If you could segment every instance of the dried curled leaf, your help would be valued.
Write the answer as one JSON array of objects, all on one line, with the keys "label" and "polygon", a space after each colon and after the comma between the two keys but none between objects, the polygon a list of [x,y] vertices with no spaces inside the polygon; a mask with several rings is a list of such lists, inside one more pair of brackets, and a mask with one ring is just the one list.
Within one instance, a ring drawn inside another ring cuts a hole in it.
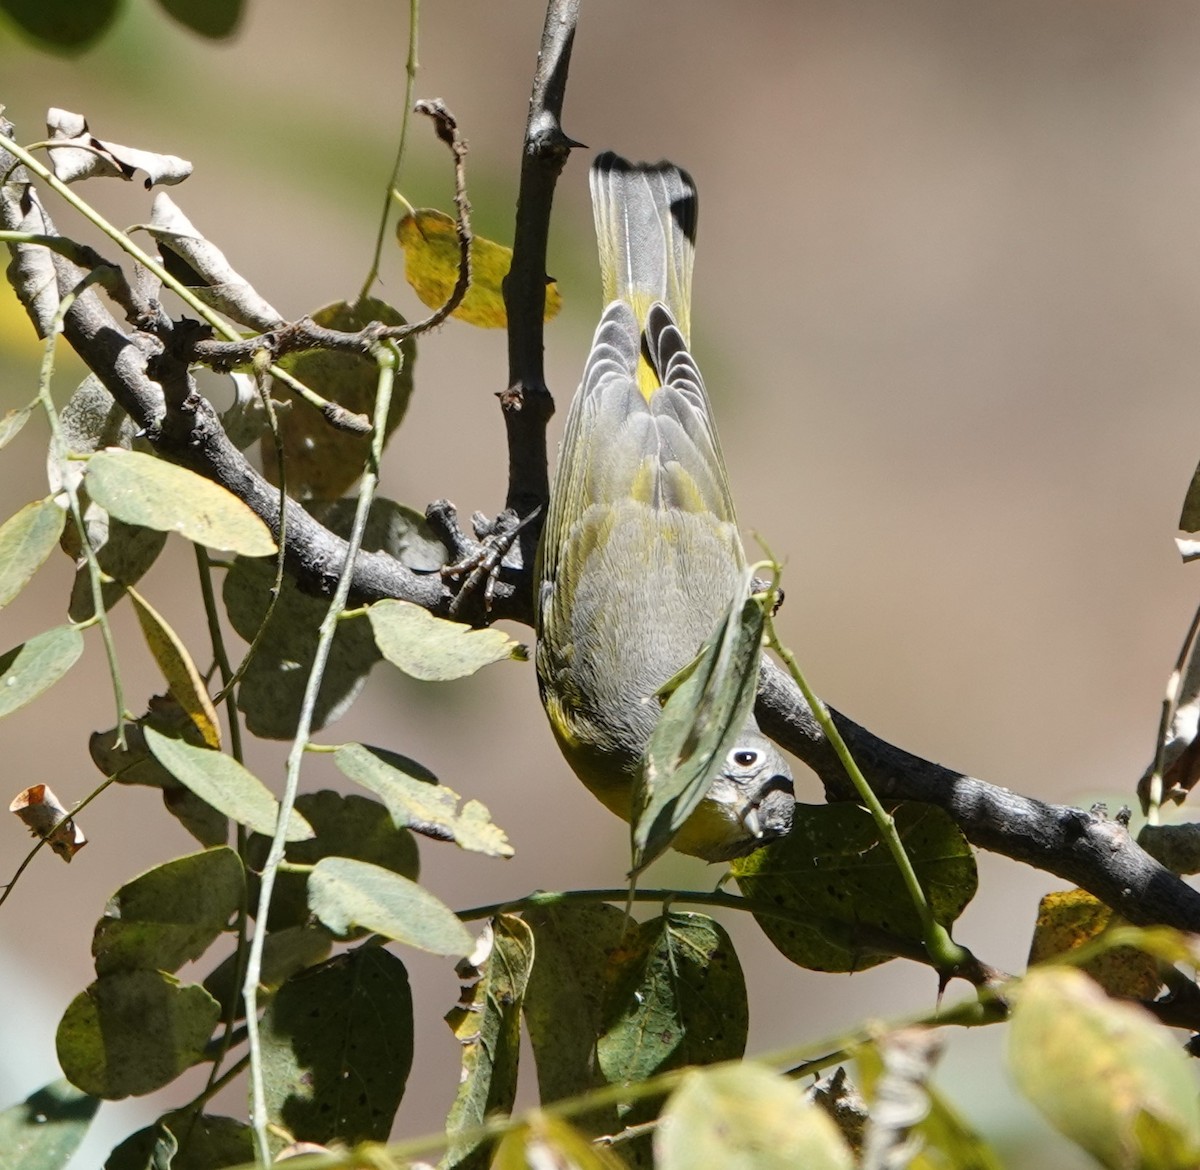
[{"label": "dried curled leaf", "polygon": [[230,264],[221,250],[203,236],[164,190],[154,196],[148,229],[157,242],[164,265],[170,273],[183,281],[203,302],[243,324],[260,331],[267,331],[285,323],[283,318]]},{"label": "dried curled leaf", "polygon": [[29,828],[32,835],[46,841],[50,848],[67,862],[87,843],[87,838],[51,789],[46,784],[37,784],[24,789],[10,804],[9,809]]},{"label": "dried curled leaf", "polygon": [[[458,280],[460,252],[455,219],[436,209],[418,209],[403,217],[397,224],[397,238],[405,254],[405,277],[422,303],[436,310],[448,301]],[[471,279],[467,293],[451,315],[470,324],[485,328],[503,328],[508,324],[501,286],[512,264],[512,249],[475,235],[470,247]],[[544,318],[548,321],[558,314],[562,302],[556,283],[548,278]]]},{"label": "dried curled leaf", "polygon": [[99,139],[90,133],[85,116],[52,107],[47,116],[47,128],[50,141],[55,144],[49,150],[51,168],[58,179],[66,184],[94,177],[115,177],[130,181],[139,170],[146,175],[145,184],[147,190],[158,183],[177,184],[191,175],[192,164],[178,157],[139,150]]}]

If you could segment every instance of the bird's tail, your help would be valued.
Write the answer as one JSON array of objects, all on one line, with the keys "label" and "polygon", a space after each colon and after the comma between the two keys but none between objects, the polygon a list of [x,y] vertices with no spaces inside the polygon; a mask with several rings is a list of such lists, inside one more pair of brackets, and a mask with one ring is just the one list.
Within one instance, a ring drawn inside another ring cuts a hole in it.
[{"label": "bird's tail", "polygon": [[690,340],[690,304],[697,217],[697,190],[688,172],[668,162],[632,163],[609,151],[598,156],[592,166],[590,179],[605,304],[618,300],[628,302],[642,330],[651,305],[659,301],[669,309],[687,345]]}]

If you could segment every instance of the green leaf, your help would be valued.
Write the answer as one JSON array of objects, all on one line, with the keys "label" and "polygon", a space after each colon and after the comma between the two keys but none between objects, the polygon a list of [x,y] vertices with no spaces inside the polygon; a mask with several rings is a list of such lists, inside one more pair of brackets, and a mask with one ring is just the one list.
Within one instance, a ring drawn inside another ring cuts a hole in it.
[{"label": "green leaf", "polygon": [[[739,1058],[743,1054],[748,1031],[748,1004],[745,983],[738,957],[729,936],[717,922],[702,914],[673,912],[640,924],[610,958],[609,979],[613,982],[605,1002],[605,1031],[597,1043],[598,1063],[606,1081],[612,1084],[639,1082],[658,1073],[690,1064],[704,1064]],[[623,1115],[626,1125],[652,1116],[658,1105],[640,1103]]]},{"label": "green leaf", "polygon": [[1178,528],[1183,532],[1192,533],[1200,532],[1200,465],[1194,472],[1185,495],[1178,524]]},{"label": "green leaf", "polygon": [[[1028,961],[1031,966],[1054,958],[1101,937],[1110,927],[1120,925],[1123,921],[1106,905],[1085,890],[1073,889],[1049,893],[1040,900]],[[1119,945],[1100,955],[1080,967],[1113,996],[1150,1000],[1156,996],[1162,984],[1158,961],[1154,955],[1133,947]]]},{"label": "green leaf", "polygon": [[462,1067],[458,1091],[447,1118],[446,1131],[451,1140],[443,1164],[444,1170],[481,1170],[489,1165],[488,1144],[458,1136],[477,1127],[493,1112],[510,1113],[515,1100],[519,1055],[521,1006],[534,958],[533,937],[526,923],[513,915],[500,915],[489,924],[480,942],[487,956],[474,966],[460,965],[460,974],[465,966],[474,983],[464,987],[459,1002],[445,1017],[461,1046]]},{"label": "green leaf", "polygon": [[[286,980],[301,971],[327,959],[331,950],[332,936],[324,927],[306,924],[270,931],[265,938],[259,984],[260,996],[273,994]],[[224,1016],[232,1004],[236,1003],[236,1019],[244,1016],[243,990],[239,977],[238,956],[235,952],[222,961],[203,981],[203,986],[220,1004]]]},{"label": "green leaf", "polygon": [[[299,499],[332,499],[340,496],[361,477],[369,452],[370,434],[334,429],[321,412],[295,397],[290,389],[277,381],[272,387],[272,395],[292,404],[290,409],[279,413],[279,429],[284,451],[288,493]],[[379,373],[378,364],[366,355],[344,351],[316,350],[283,358],[279,364],[315,392],[352,413],[369,416],[375,405]],[[326,328],[355,332],[376,321],[389,326],[405,325],[405,319],[392,307],[372,297],[353,305],[338,301],[312,313],[313,322]],[[412,392],[416,349],[412,338],[401,343],[402,364],[395,377],[385,433],[389,438],[403,418]],[[262,462],[266,476],[275,483],[277,458],[273,437],[266,435],[262,441]]]},{"label": "green leaf", "polygon": [[82,1092],[65,1080],[57,1080],[36,1091],[23,1101],[0,1112],[0,1166],[5,1170],[57,1170],[65,1165],[82,1141],[100,1104],[98,1099]]},{"label": "green leaf", "polygon": [[89,458],[85,480],[90,497],[124,522],[167,532],[177,532],[192,542],[249,556],[267,556],[275,551],[275,542],[263,521],[246,505],[226,489],[190,471],[141,452],[108,449]]},{"label": "green leaf", "polygon": [[352,927],[357,926],[436,954],[462,956],[470,954],[475,940],[450,909],[430,892],[413,881],[382,867],[344,857],[327,857],[317,863],[308,880],[308,899],[310,908],[324,924],[337,934],[344,934]]},{"label": "green leaf", "polygon": [[457,793],[439,784],[435,776],[416,762],[382,749],[352,743],[341,746],[334,755],[335,762],[344,775],[379,795],[386,804],[395,824],[436,839],[453,841],[464,849],[498,857],[510,857],[514,853],[503,831],[492,823],[487,808],[477,800],[468,800],[459,811]]},{"label": "green leaf", "polygon": [[246,897],[243,866],[235,851],[222,847],[182,857],[155,867],[122,886],[109,901],[93,935],[92,950],[98,975],[140,969],[175,972],[185,963],[197,959],[226,928]]},{"label": "green leaf", "polygon": [[414,678],[430,681],[443,681],[467,676],[489,664],[507,659],[527,660],[527,649],[497,629],[474,629],[468,625],[439,618],[413,603],[392,599],[383,599],[370,606],[368,614],[377,646],[386,659]]},{"label": "green leaf", "polygon": [[236,31],[243,14],[243,0],[158,0],[159,4],[168,14],[194,32],[211,39],[220,39],[231,35]]},{"label": "green leaf", "polygon": [[64,527],[65,513],[50,497],[25,506],[0,527],[0,608],[9,604],[23,589],[56,546]]},{"label": "green leaf", "polygon": [[763,1170],[853,1170],[857,1162],[833,1120],[818,1106],[807,1101],[802,1086],[758,1065],[748,1063],[709,1070],[689,1072],[667,1102],[653,1142],[658,1170],[729,1170],[733,1168]]},{"label": "green leaf", "polygon": [[[124,725],[125,747],[117,746],[117,728],[93,733],[89,740],[89,751],[94,762],[103,774],[125,784],[160,788],[165,809],[204,847],[226,844],[228,837],[228,819],[184,786],[151,755],[146,745],[142,725],[128,721]],[[170,696],[152,698],[146,722],[172,737],[182,737],[196,746],[203,746],[199,730],[178,704]]]},{"label": "green leaf", "polygon": [[84,1091],[108,1100],[149,1093],[167,1084],[202,1058],[206,1044],[219,1020],[219,1005],[200,986],[181,985],[174,977],[160,972],[140,970],[120,972],[100,977],[72,1001],[59,1024],[56,1040],[59,1061],[68,1078]]},{"label": "green leaf", "polygon": [[131,587],[129,593],[147,644],[169,686],[171,695],[195,725],[206,745],[219,750],[221,742],[219,721],[205,684],[186,647],[164,618]]},{"label": "green leaf", "polygon": [[349,951],[289,979],[273,999],[262,1022],[264,1076],[269,1117],[300,1139],[321,1143],[336,1139],[346,1143],[386,1140],[405,1087],[413,1056],[412,996],[404,963],[382,947],[364,946]]},{"label": "green leaf", "polygon": [[[421,301],[429,308],[438,309],[449,299],[459,276],[460,251],[455,220],[441,211],[426,208],[416,210],[401,218],[396,229],[398,241],[405,254],[405,277]],[[451,315],[470,324],[485,328],[505,328],[507,321],[502,285],[512,263],[512,249],[476,235],[470,243],[471,281],[465,296]],[[562,302],[555,282],[547,280],[544,318],[548,321],[558,313]]]},{"label": "green leaf", "polygon": [[1009,1062],[1018,1087],[1053,1126],[1111,1170],[1137,1167],[1141,1170],[1188,1170],[1200,1163],[1200,1099],[1195,1070],[1174,1036],[1141,1007],[1111,999],[1084,973],[1063,966],[1032,970],[1017,987],[1009,1035]]},{"label": "green leaf", "polygon": [[249,1126],[230,1117],[205,1114],[196,1115],[182,1110],[167,1113],[154,1124],[136,1132],[115,1148],[105,1164],[105,1170],[156,1170],[161,1165],[173,1170],[219,1170],[254,1162],[253,1132]]},{"label": "green leaf", "polygon": [[[23,407],[9,410],[0,418],[0,449],[5,447],[20,433],[35,407],[36,401]],[[0,4],[0,10],[4,6]]]},{"label": "green leaf", "polygon": [[[607,1083],[596,1062],[596,1043],[605,1030],[606,997],[613,981],[610,960],[620,954],[628,920],[622,910],[606,904],[567,904],[532,908],[521,915],[533,931],[536,958],[524,999],[524,1016],[537,1068],[539,1099],[544,1104],[584,1093]],[[580,1122],[591,1135],[617,1132],[621,1127],[615,1105],[589,1112]]]},{"label": "green leaf", "polygon": [[[101,591],[105,611],[111,610],[125,593],[127,586],[135,585],[153,565],[166,543],[167,534],[152,529],[129,525],[110,516],[107,539],[95,554],[100,572],[112,580],[102,580]],[[89,571],[85,560],[76,557],[77,568],[68,610],[71,621],[85,622],[95,614]]]},{"label": "green leaf", "polygon": [[[316,650],[318,628],[328,607],[328,601],[301,593],[286,575],[268,629],[254,654],[238,689],[238,707],[245,713],[247,726],[255,736],[289,740],[295,736],[301,704]],[[356,698],[379,655],[368,623],[361,620],[339,621],[319,690],[312,730],[318,731],[340,718]],[[223,597],[234,630],[247,641],[252,641],[265,618],[275,575],[274,563],[238,558],[224,580]]]},{"label": "green leaf", "polygon": [[[743,893],[755,903],[788,913],[787,918],[755,910],[755,918],[771,942],[792,962],[815,971],[857,971],[885,962],[896,954],[887,940],[922,946],[921,924],[888,850],[881,844],[870,812],[856,805],[842,803],[819,806],[797,805],[792,833],[767,847],[732,863],[731,868]],[[947,814],[932,806],[907,802],[893,809],[896,828],[938,922],[948,927],[967,905],[976,890],[976,869],[971,849]]]},{"label": "green leaf", "polygon": [[632,876],[636,876],[665,851],[680,828],[704,798],[747,722],[756,694],[766,608],[774,594],[750,595],[751,572],[747,570],[730,608],[704,646],[694,666],[683,676],[670,680],[671,691],[646,748],[644,768],[634,790],[631,829],[633,856]]},{"label": "green leaf", "polygon": [[[258,832],[273,836],[278,818],[279,804],[261,781],[231,757],[212,749],[196,747],[182,740],[169,737],[147,726],[144,733],[147,745],[154,756],[176,779],[207,803],[228,817]],[[290,841],[306,840],[314,835],[312,829],[301,815],[293,809],[285,838]]]},{"label": "green leaf", "polygon": [[556,1170],[624,1170],[625,1164],[614,1153],[600,1145],[595,1145],[573,1127],[560,1119],[538,1115],[527,1125],[520,1126],[507,1133],[498,1146],[490,1170],[527,1170],[531,1167],[552,1167]]},{"label": "green leaf", "polygon": [[[357,795],[344,796],[329,789],[302,795],[296,800],[296,808],[314,829],[314,839],[287,844],[285,855],[289,862],[312,867],[326,857],[341,856],[372,863],[414,880],[419,874],[419,858],[415,841],[408,830],[397,828],[387,810],[376,801]],[[276,876],[268,922],[271,931],[308,922],[311,917],[308,903],[307,874],[280,872]],[[256,873],[265,863],[270,845],[269,837],[255,835],[249,840],[247,857],[251,870],[251,906],[258,903],[258,880]]]},{"label": "green leaf", "polygon": [[80,53],[99,38],[111,25],[120,7],[120,0],[91,0],[87,3],[80,3],[76,0],[0,0],[0,9],[23,34],[44,49],[65,53]]},{"label": "green leaf", "polygon": [[71,668],[81,655],[84,644],[81,632],[75,626],[63,625],[38,635],[0,656],[0,718],[26,705],[52,686]]}]

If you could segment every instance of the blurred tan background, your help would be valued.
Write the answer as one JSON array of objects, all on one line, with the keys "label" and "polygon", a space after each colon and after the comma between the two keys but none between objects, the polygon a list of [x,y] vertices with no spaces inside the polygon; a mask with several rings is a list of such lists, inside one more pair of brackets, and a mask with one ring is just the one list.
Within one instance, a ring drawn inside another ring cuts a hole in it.
[{"label": "blurred tan background", "polygon": [[[875,0],[846,4],[606,0],[583,8],[564,127],[591,148],[574,156],[559,187],[549,260],[567,305],[547,335],[547,363],[562,422],[599,306],[585,171],[592,151],[611,147],[634,157],[672,157],[697,177],[702,208],[694,325],[744,523],[788,560],[781,628],[824,698],[904,747],[1048,800],[1123,803],[1151,753],[1162,688],[1195,602],[1195,571],[1182,568],[1171,540],[1182,496],[1200,451],[1200,215],[1200,12],[1193,3],[1122,0]],[[49,105],[85,112],[98,135],[191,158],[197,173],[171,195],[281,311],[292,316],[356,292],[365,273],[399,123],[408,5],[249,0],[247,21],[230,44],[202,43],[135,0],[114,34],[77,60],[50,59],[0,31],[0,96],[23,141],[39,139]],[[620,884],[628,834],[568,774],[543,723],[531,667],[505,663],[459,685],[421,687],[382,667],[349,717],[321,737],[326,742],[363,738],[418,757],[461,793],[484,800],[518,849],[507,865],[423,844],[424,880],[456,908],[547,889]],[[15,1100],[52,1076],[56,1018],[90,977],[89,926],[122,880],[191,846],[146,790],[111,789],[84,821],[92,842],[69,868],[44,853],[0,913],[0,965],[10,1005],[0,1022],[0,1103]],[[478,230],[509,241],[522,129],[543,10],[537,0],[440,0],[423,6],[418,96],[444,97],[472,142],[469,169]],[[504,439],[495,393],[505,382],[505,339],[452,322],[421,346],[413,405],[388,454],[385,492],[418,508],[439,495],[493,513],[503,500]],[[751,984],[752,1051],[831,1035],[864,1016],[930,1009],[937,989],[929,972],[901,962],[852,978],[796,971],[741,921],[730,921]],[[113,723],[100,641],[93,634],[85,658],[59,687],[0,727],[9,791],[43,780],[76,801],[100,780],[86,754],[86,732]],[[1000,1067],[1000,1035],[953,1035],[940,1080],[1015,1166],[1086,1166],[1016,1099]],[[458,994],[449,962],[411,956],[419,1013],[415,1072],[397,1132],[437,1130],[456,1083],[457,1047],[440,1018]],[[980,893],[957,933],[989,963],[1020,969],[1039,894],[1059,884],[1006,860],[982,856]],[[180,544],[146,580],[146,592],[201,654],[205,641],[189,551]],[[6,289],[0,292],[0,408],[29,398],[38,355]],[[0,620],[3,647],[62,621],[69,575],[63,557]],[[34,422],[0,462],[4,516],[43,492],[43,426]],[[426,127],[415,123],[404,190],[412,203],[450,205],[449,169]],[[74,1165],[96,1166],[113,1141],[154,1116],[155,1101],[104,1106],[101,1132]],[[126,612],[118,615],[131,705],[161,686]],[[150,198],[138,188],[95,184],[85,193],[122,225],[147,219]],[[709,887],[719,871],[671,858],[648,880]],[[397,250],[389,243],[381,294],[415,316]],[[15,818],[0,823],[0,869],[10,874],[29,844]],[[282,778],[278,745],[254,745],[250,761],[271,784]],[[313,760],[306,784],[337,783],[332,768]],[[77,375],[64,365],[55,392],[64,401]],[[800,799],[819,799],[817,784],[801,769]],[[53,202],[61,231],[86,234]]]}]

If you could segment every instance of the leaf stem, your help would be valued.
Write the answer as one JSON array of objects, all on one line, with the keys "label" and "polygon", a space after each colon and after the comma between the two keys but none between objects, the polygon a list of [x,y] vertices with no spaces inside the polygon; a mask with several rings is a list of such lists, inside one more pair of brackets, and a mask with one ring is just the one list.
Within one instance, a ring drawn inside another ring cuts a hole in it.
[{"label": "leaf stem", "polygon": [[609,903],[627,906],[632,902],[663,904],[678,902],[753,913],[800,925],[817,932],[825,941],[851,951],[864,946],[894,956],[929,965],[933,961],[921,945],[885,930],[814,915],[718,890],[706,891],[663,889],[630,890],[626,887],[561,891],[538,891],[517,900],[474,907],[456,912],[460,920],[469,921],[490,918],[500,913],[517,913],[530,909],[580,903]]},{"label": "leaf stem", "polygon": [[95,620],[100,626],[112,684],[116,711],[117,747],[122,749],[126,746],[124,734],[125,704],[116,647],[104,600],[102,576],[96,554],[89,538],[80,504],[75,470],[68,466],[68,447],[50,391],[58,337],[63,333],[65,317],[79,295],[88,287],[105,279],[112,270],[97,268],[92,270],[72,289],[63,295],[46,336],[39,374],[37,399],[42,408],[51,432],[51,455],[57,467],[87,566]]},{"label": "leaf stem", "polygon": [[[213,656],[221,677],[230,737],[230,752],[234,759],[245,764],[240,720],[234,687],[231,683],[231,667],[222,632],[213,583],[210,557],[207,549],[200,545],[194,545],[203,603],[209,630]],[[226,1014],[218,1050],[212,1063],[205,1092],[210,1097],[225,1078],[220,1073],[221,1066],[232,1045],[237,1013],[237,998],[233,996]],[[244,979],[248,960],[248,908],[246,887],[244,882],[237,912],[234,987]],[[245,866],[246,857],[246,831],[239,823],[237,828],[238,854]],[[240,1070],[243,1061],[233,1067]],[[198,1100],[203,1101],[207,1097],[203,1095]]]},{"label": "leaf stem", "polygon": [[398,348],[390,342],[377,346],[374,355],[379,367],[370,453],[363,475],[345,560],[336,588],[321,623],[299,715],[297,731],[288,755],[284,793],[281,798],[277,826],[261,875],[260,893],[256,921],[258,926],[253,937],[243,989],[250,1059],[251,1119],[259,1160],[264,1166],[270,1163],[267,1111],[257,1001],[267,922],[275,878],[283,860],[287,825],[295,803],[305,751],[310,736],[320,688],[338,625],[338,617],[348,598],[355,559],[358,553],[378,482],[380,461],[386,434],[384,422],[388,414],[397,367],[401,359]]},{"label": "leaf stem", "polygon": [[970,951],[954,942],[950,934],[935,918],[931,907],[895,827],[894,818],[886,811],[859,768],[824,704],[810,688],[792,652],[780,642],[771,616],[768,612],[765,626],[767,643],[781,659],[809,706],[822,731],[834,749],[862,802],[869,810],[880,834],[900,872],[902,880],[919,917],[926,952],[931,963],[944,979],[977,966]]}]

